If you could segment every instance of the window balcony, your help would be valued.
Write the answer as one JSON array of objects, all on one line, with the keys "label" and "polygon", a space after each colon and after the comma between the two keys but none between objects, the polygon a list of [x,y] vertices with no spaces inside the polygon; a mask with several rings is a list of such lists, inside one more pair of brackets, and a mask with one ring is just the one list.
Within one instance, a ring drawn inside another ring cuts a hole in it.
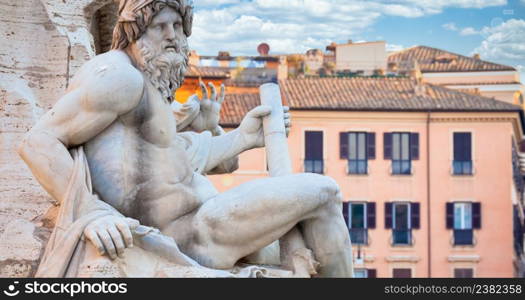
[{"label": "window balcony", "polygon": [[395,175],[412,175],[411,160],[392,160],[392,174]]},{"label": "window balcony", "polygon": [[454,245],[456,246],[473,245],[474,243],[473,234],[473,230],[471,229],[454,229]]},{"label": "window balcony", "polygon": [[413,245],[411,230],[409,229],[401,230],[397,229],[393,229],[392,236],[392,245],[396,246],[409,245]]},{"label": "window balcony", "polygon": [[453,175],[473,175],[473,166],[472,161],[462,161],[454,160],[453,163]]},{"label": "window balcony", "polygon": [[351,243],[352,241],[352,245],[367,245],[368,243],[368,232],[367,228],[349,228]]},{"label": "window balcony", "polygon": [[324,161],[322,160],[305,160],[304,163],[304,172],[311,173],[324,174]]},{"label": "window balcony", "polygon": [[364,175],[368,174],[368,160],[354,160],[350,159],[352,160],[348,160],[348,174],[359,174]]}]

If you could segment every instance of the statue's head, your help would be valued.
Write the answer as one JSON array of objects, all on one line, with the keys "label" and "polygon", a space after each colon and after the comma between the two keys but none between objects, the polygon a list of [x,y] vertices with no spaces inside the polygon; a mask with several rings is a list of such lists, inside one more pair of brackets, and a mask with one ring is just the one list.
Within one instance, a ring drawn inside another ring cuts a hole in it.
[{"label": "statue's head", "polygon": [[182,84],[188,61],[189,50],[187,40],[191,33],[193,15],[192,0],[121,0],[119,8],[119,18],[113,33],[112,49],[126,50],[133,49],[140,54],[137,64],[140,69],[149,76],[152,82],[166,98],[171,99],[174,91]]}]

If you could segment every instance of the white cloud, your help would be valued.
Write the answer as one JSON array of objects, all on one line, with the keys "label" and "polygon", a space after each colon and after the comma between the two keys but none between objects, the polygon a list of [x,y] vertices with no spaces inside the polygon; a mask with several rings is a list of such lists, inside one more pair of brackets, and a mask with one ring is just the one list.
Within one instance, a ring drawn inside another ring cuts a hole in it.
[{"label": "white cloud", "polygon": [[458,29],[456,25],[454,24],[456,23],[451,22],[449,23],[443,24],[442,27],[447,30],[452,31],[458,31]]},{"label": "white cloud", "polygon": [[481,31],[485,38],[478,47],[473,50],[471,54],[479,53],[482,59],[516,67],[521,77],[521,82],[525,83],[525,68],[523,65],[525,61],[525,20],[519,19],[511,19],[496,26],[490,27],[484,27]]},{"label": "white cloud", "polygon": [[525,66],[523,65],[517,65],[516,68],[520,74],[520,82],[524,84],[525,84]]},{"label": "white cloud", "polygon": [[480,34],[480,32],[471,27],[466,27],[461,30],[459,34],[463,36],[474,35]]},{"label": "white cloud", "polygon": [[312,48],[323,48],[332,41],[343,42],[349,39],[362,39],[361,34],[368,31],[380,16],[388,15],[414,18],[439,13],[449,7],[478,8],[507,4],[505,0],[368,0],[208,0],[195,0],[195,17],[193,34],[190,40],[190,47],[202,54],[215,54],[220,50],[230,51],[233,55],[246,55],[255,54],[257,45],[262,42],[270,43],[272,53],[282,53],[303,52]]},{"label": "white cloud", "polygon": [[387,52],[393,52],[400,51],[404,49],[405,49],[405,47],[401,45],[393,44],[388,44],[387,42],[386,47]]},{"label": "white cloud", "polygon": [[488,33],[488,35],[484,41],[472,52],[479,53],[484,59],[499,61],[514,61],[523,63],[525,60],[525,20],[517,19],[511,19],[495,27],[485,27],[482,31]]},{"label": "white cloud", "polygon": [[194,5],[198,6],[196,7],[200,7],[219,6],[229,4],[238,4],[242,1],[238,0],[196,0],[198,1],[194,1]]}]

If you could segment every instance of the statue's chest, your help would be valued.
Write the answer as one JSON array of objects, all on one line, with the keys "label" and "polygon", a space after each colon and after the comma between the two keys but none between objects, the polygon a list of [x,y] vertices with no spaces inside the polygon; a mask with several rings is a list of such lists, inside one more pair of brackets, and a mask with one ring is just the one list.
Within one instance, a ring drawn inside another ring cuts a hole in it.
[{"label": "statue's chest", "polygon": [[132,111],[122,118],[123,123],[127,126],[134,127],[139,135],[146,141],[161,147],[170,147],[173,137],[176,133],[176,121],[172,112],[171,107],[167,101],[163,100],[159,92],[155,89],[148,85],[138,106]]}]

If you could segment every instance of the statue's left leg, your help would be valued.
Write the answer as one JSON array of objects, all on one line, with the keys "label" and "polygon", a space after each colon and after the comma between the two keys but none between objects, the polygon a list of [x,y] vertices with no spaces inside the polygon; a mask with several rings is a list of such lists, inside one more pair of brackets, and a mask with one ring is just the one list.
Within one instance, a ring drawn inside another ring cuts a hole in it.
[{"label": "statue's left leg", "polygon": [[280,238],[297,225],[301,228],[307,247],[313,250],[316,259],[321,263],[319,276],[346,277],[352,275],[351,246],[348,232],[342,214],[342,201],[339,188],[333,179],[315,174],[296,174],[280,177],[259,179],[246,183],[216,196],[203,204],[195,214],[192,225],[196,233],[191,246],[185,249],[188,255],[203,265],[214,268],[231,268],[239,259],[260,249]]}]

